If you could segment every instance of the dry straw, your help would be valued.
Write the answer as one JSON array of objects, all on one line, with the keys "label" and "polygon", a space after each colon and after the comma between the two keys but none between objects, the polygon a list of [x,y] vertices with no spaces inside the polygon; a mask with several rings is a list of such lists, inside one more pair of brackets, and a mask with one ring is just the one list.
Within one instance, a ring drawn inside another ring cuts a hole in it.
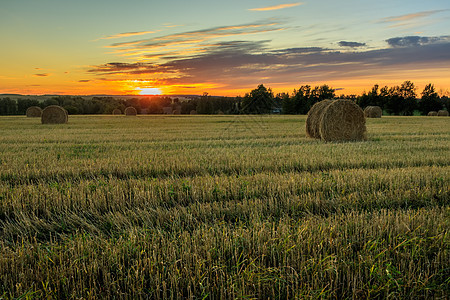
[{"label": "dry straw", "polygon": [[26,116],[29,117],[41,117],[42,115],[42,109],[40,107],[36,106],[30,106],[26,111]]},{"label": "dry straw", "polygon": [[125,110],[125,115],[130,116],[136,116],[137,114],[137,110],[133,107],[127,107]]},{"label": "dry straw", "polygon": [[382,114],[382,109],[378,106],[369,106],[364,109],[364,116],[367,118],[381,118]]},{"label": "dry straw", "polygon": [[366,130],[364,112],[357,104],[349,100],[336,100],[329,104],[323,111],[320,117],[319,126],[319,131],[321,139],[328,141],[357,141],[366,139]]},{"label": "dry straw", "polygon": [[119,109],[117,108],[113,110],[112,113],[114,115],[121,115],[122,113],[123,112]]},{"label": "dry straw", "polygon": [[306,133],[308,137],[320,139],[319,126],[320,116],[322,112],[332,101],[330,100],[323,100],[313,105],[309,111],[307,116],[306,125]]},{"label": "dry straw", "polygon": [[431,116],[437,116],[438,113],[435,111],[431,111],[426,115]]},{"label": "dry straw", "polygon": [[437,116],[449,116],[449,112],[445,110],[440,110],[437,112]]},{"label": "dry straw", "polygon": [[45,108],[42,112],[41,119],[41,123],[44,124],[64,124],[68,122],[68,114],[66,110],[62,107],[57,105],[50,105]]}]

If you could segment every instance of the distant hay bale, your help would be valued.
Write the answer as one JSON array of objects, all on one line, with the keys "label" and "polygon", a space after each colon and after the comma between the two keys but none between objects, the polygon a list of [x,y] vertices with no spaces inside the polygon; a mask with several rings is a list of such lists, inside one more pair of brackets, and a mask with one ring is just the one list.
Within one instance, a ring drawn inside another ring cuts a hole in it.
[{"label": "distant hay bale", "polygon": [[320,116],[324,108],[325,108],[330,104],[332,103],[332,100],[323,100],[313,105],[309,111],[307,116],[306,125],[306,133],[308,137],[320,139],[319,126]]},{"label": "distant hay bale", "polygon": [[36,106],[30,106],[26,111],[26,116],[29,117],[41,117],[42,115],[42,109],[40,107]]},{"label": "distant hay bale", "polygon": [[220,115],[224,115],[224,112],[221,110],[220,110],[216,112],[218,113],[216,114]]},{"label": "distant hay bale", "polygon": [[169,107],[163,107],[163,114],[173,114],[173,110],[172,107],[168,106]]},{"label": "distant hay bale", "polygon": [[64,124],[68,122],[68,114],[66,110],[62,107],[57,105],[50,105],[45,108],[42,112],[41,119],[41,123],[44,124]]},{"label": "distant hay bale", "polygon": [[367,118],[381,118],[382,114],[382,109],[378,106],[367,106],[364,110],[364,116]]},{"label": "distant hay bale", "polygon": [[190,113],[190,115],[197,115],[197,111],[195,110],[191,110]]},{"label": "distant hay bale", "polygon": [[431,116],[437,116],[438,112],[434,111],[431,111],[426,115]]},{"label": "distant hay bale", "polygon": [[445,110],[440,110],[437,112],[437,116],[449,116],[449,112]]},{"label": "distant hay bale", "polygon": [[366,139],[366,129],[364,113],[362,109],[355,103],[349,100],[336,100],[329,104],[323,111],[320,117],[319,126],[319,131],[321,139],[328,141],[358,141]]},{"label": "distant hay bale", "polygon": [[125,115],[130,116],[136,116],[137,114],[137,110],[133,107],[129,106],[131,107],[127,107],[125,110]]},{"label": "distant hay bale", "polygon": [[114,115],[121,115],[122,113],[123,112],[119,109],[117,108],[113,110],[112,113]]}]

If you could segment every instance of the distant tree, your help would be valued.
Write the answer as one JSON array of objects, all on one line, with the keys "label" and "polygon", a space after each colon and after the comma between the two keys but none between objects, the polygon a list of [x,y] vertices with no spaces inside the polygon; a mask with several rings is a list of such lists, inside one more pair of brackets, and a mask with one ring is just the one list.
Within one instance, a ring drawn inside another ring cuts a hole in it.
[{"label": "distant tree", "polygon": [[366,95],[365,91],[361,96],[357,97],[357,104],[364,109],[365,107],[370,106],[378,106],[382,108],[383,108],[385,103],[385,99],[383,98],[381,90],[379,93],[379,85],[375,84],[372,88],[370,92],[369,91]]},{"label": "distant tree", "polygon": [[8,97],[0,99],[0,114],[3,115],[16,115],[17,113],[17,103],[15,100],[11,99]]},{"label": "distant tree", "polygon": [[27,109],[32,106],[39,106],[40,104],[38,100],[32,99],[18,99],[17,102],[17,113],[21,115],[25,114]]},{"label": "distant tree", "polygon": [[442,109],[443,107],[442,103],[440,101],[439,96],[435,89],[434,85],[430,84],[426,85],[424,89],[421,94],[421,98],[418,105],[419,111],[420,111],[422,115],[426,115],[429,111],[437,111]]},{"label": "distant tree", "polygon": [[404,81],[401,86],[396,86],[392,87],[387,91],[383,88],[380,93],[384,97],[386,98],[385,107],[386,111],[390,114],[399,115],[412,115],[417,107],[417,101],[415,92],[416,88],[413,83],[409,81]]},{"label": "distant tree", "polygon": [[267,88],[261,83],[257,88],[246,94],[243,100],[242,112],[246,113],[255,114],[266,113],[270,113],[275,106],[274,96],[272,90]]}]

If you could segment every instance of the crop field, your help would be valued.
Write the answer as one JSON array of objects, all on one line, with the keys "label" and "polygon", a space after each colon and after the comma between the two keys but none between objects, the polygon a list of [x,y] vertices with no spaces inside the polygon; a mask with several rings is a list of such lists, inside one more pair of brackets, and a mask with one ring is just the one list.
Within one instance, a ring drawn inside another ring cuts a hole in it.
[{"label": "crop field", "polygon": [[43,126],[38,118],[0,117],[0,299],[24,298],[134,298],[168,299],[304,298],[426,298],[449,299],[450,288],[450,117],[384,117],[380,119],[367,119],[368,141],[341,143],[327,143],[305,137],[305,116],[113,116],[69,116],[69,124]]}]

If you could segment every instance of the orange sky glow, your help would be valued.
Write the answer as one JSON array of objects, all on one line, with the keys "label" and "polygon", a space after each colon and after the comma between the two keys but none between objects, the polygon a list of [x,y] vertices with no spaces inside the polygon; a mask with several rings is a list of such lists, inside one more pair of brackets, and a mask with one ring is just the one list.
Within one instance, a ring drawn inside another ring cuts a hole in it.
[{"label": "orange sky glow", "polygon": [[[142,0],[132,4],[82,0],[72,2],[45,0],[41,3],[31,0],[2,2],[0,12],[0,30],[4,47],[0,47],[0,57],[5,58],[0,65],[0,93],[33,94],[90,95],[94,94],[117,95],[179,94],[193,95],[242,96],[261,84],[272,89],[274,93],[291,93],[303,85],[316,86],[326,84],[335,89],[337,94],[360,94],[371,89],[374,84],[393,86],[408,80],[416,84],[418,95],[431,82],[440,93],[449,93],[450,84],[450,2],[441,0],[431,2],[407,1],[408,5],[398,5],[388,0],[371,1],[363,0],[356,3],[339,3],[331,0],[292,2],[259,1],[251,0],[245,2],[234,0],[212,6],[210,1],[201,0],[191,3],[182,1],[150,3]],[[105,3],[109,11],[105,15]],[[175,4],[179,9],[173,12]]]}]

